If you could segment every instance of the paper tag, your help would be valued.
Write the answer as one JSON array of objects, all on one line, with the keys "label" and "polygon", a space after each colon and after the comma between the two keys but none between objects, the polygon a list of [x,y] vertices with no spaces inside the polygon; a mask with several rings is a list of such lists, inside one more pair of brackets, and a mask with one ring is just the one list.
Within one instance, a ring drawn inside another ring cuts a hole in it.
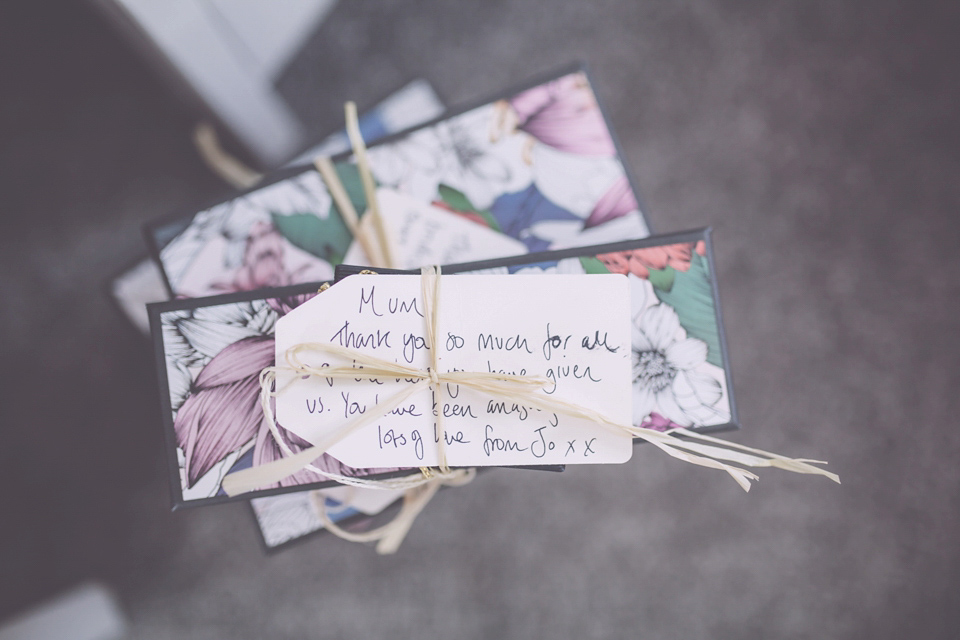
[{"label": "paper tag", "polygon": [[[377,193],[378,201],[389,238],[396,269],[411,269],[430,264],[447,264],[492,259],[524,254],[528,251],[524,244],[508,236],[467,220],[456,214],[422,202],[392,189],[378,188]],[[354,239],[343,260],[345,264],[366,265],[372,264],[358,242]],[[368,230],[371,226],[371,216],[364,216],[361,220],[361,227]]]},{"label": "paper tag", "polygon": [[[438,342],[440,371],[498,372],[545,376],[544,394],[597,411],[622,425],[632,420],[630,303],[627,278],[617,275],[558,275],[551,277],[513,275],[442,275],[439,303]],[[574,464],[626,462],[632,454],[632,437],[581,419],[556,414],[480,393],[463,385],[445,384],[437,404],[430,389],[415,393],[398,408],[339,442],[328,452],[344,463],[357,468],[434,466],[438,463],[435,412],[443,412],[449,466]],[[286,351],[299,343],[327,342],[425,370],[429,362],[419,275],[360,275],[347,278],[276,321],[277,366],[286,366]],[[358,379],[300,377],[282,369],[278,374],[277,423],[313,444],[413,383],[402,379],[369,379],[358,369]],[[307,353],[301,359],[312,366],[352,364],[330,357]]]}]

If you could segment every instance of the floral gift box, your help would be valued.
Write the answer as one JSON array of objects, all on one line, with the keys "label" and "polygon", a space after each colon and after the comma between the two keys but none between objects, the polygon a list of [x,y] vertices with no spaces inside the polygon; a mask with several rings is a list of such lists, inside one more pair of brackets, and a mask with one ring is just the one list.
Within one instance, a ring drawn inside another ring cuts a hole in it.
[{"label": "floral gift box", "polygon": [[[451,265],[443,268],[443,273],[528,274],[591,274],[612,273],[626,275],[630,284],[631,298],[634,392],[634,424],[663,431],[677,426],[705,432],[720,431],[738,427],[726,355],[726,349],[713,271],[709,228],[604,245],[533,254],[500,260]],[[338,279],[361,269],[344,265],[337,269]]]},{"label": "floral gift box", "polygon": [[[230,472],[261,465],[306,448],[307,443],[279,426],[279,441],[270,432],[260,404],[260,371],[274,364],[274,327],[278,318],[317,294],[318,283],[254,292],[241,292],[199,299],[183,299],[150,305],[149,310],[156,357],[174,507],[200,505],[336,485],[321,475],[305,469],[267,488],[235,498],[228,498],[220,486],[225,475]],[[708,230],[700,231],[444,267],[443,273],[538,273],[625,274],[630,284],[632,327],[633,423],[663,431],[679,426],[702,432],[736,428],[736,413],[724,343]],[[382,477],[403,473],[396,469],[351,469],[326,453],[315,465],[320,470],[348,476]]]},{"label": "floral gift box", "polygon": [[[628,172],[584,69],[578,66],[450,113],[437,120],[377,142],[368,149],[370,167],[379,188],[391,189],[503,237],[510,255],[645,237],[650,234]],[[147,238],[172,297],[198,297],[330,279],[352,246],[353,238],[333,201],[319,172],[310,164],[279,173],[267,184],[188,216],[181,215],[147,225]],[[336,172],[356,209],[363,214],[367,205],[353,158],[348,153],[334,158]]]}]

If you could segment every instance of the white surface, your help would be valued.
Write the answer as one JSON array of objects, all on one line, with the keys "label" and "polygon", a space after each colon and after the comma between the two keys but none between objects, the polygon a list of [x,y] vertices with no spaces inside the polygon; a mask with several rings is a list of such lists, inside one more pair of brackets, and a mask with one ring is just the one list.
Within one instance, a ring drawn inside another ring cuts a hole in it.
[{"label": "white surface", "polygon": [[[299,5],[308,5],[293,15],[283,17],[277,3],[238,2],[233,10],[228,7],[233,3],[215,3],[204,0],[99,0],[103,4],[120,6],[168,62],[230,130],[267,166],[277,166],[296,151],[303,141],[301,125],[273,86],[270,70],[288,55],[294,43],[300,44],[305,29],[308,33],[317,25],[304,21],[304,15],[319,19],[326,12],[317,7],[317,0],[303,0]],[[256,45],[253,25],[261,23],[266,39],[262,49]],[[287,0],[284,6],[298,3]]]},{"label": "white surface", "polygon": [[210,6],[231,28],[243,50],[239,55],[248,55],[256,65],[258,71],[264,78],[275,79],[334,6],[336,0],[201,0]]},{"label": "white surface", "polygon": [[114,280],[112,284],[112,293],[123,311],[135,326],[144,333],[149,334],[149,318],[146,308],[146,304],[168,300],[168,296],[160,269],[152,259],[147,258]]},{"label": "white surface", "polygon": [[[439,370],[492,371],[546,376],[545,394],[598,411],[620,424],[629,425],[632,419],[630,298],[627,279],[620,275],[448,276],[441,281],[438,330]],[[497,399],[456,385],[447,385],[441,401],[448,441],[447,460],[453,466],[615,463],[628,460],[632,451],[632,437],[585,421],[506,403],[502,410],[496,408]],[[311,342],[330,343],[424,370],[428,365],[419,275],[365,275],[345,279],[276,321],[277,364],[286,366],[286,352],[296,344]],[[277,378],[277,419],[285,428],[316,444],[381,402],[410,387],[411,382],[389,378],[374,381],[314,377],[303,379],[281,368]],[[360,428],[329,449],[330,454],[352,467],[411,467],[437,464],[431,391],[427,388],[410,396],[395,411]],[[350,366],[350,360],[305,352],[301,360],[318,368],[325,363]],[[584,341],[593,344],[595,333],[610,347],[584,348]],[[593,454],[585,449],[590,440]]]},{"label": "white surface", "polygon": [[[432,264],[449,264],[507,257],[527,253],[526,246],[521,242],[449,211],[425,203],[392,189],[380,188],[376,192],[396,269],[410,269]],[[346,265],[373,265],[358,241],[354,239],[343,261]],[[360,227],[374,238],[372,216],[368,215],[361,219]]]},{"label": "white surface", "polygon": [[113,595],[103,586],[96,584],[85,584],[29,611],[8,622],[0,628],[0,640],[122,640],[126,630],[126,623]]}]

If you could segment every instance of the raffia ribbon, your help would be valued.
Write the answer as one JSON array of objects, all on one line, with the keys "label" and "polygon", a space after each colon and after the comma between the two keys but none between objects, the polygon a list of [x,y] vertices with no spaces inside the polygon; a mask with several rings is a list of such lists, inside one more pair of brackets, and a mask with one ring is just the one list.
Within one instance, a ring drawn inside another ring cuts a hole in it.
[{"label": "raffia ribbon", "polygon": [[383,217],[376,196],[376,187],[369,164],[366,148],[359,126],[356,104],[348,101],[345,105],[346,130],[352,146],[367,203],[368,210],[362,221],[351,201],[330,158],[323,156],[314,159],[314,165],[320,174],[346,225],[360,244],[373,266],[392,268],[396,265],[391,247],[389,233],[383,221]]},{"label": "raffia ribbon", "polygon": [[[511,375],[486,372],[439,372],[436,344],[440,274],[440,267],[424,267],[421,271],[421,293],[425,310],[426,342],[431,355],[431,366],[422,370],[328,343],[301,343],[286,352],[287,367],[265,367],[260,376],[262,409],[271,433],[286,457],[270,463],[226,475],[221,486],[230,497],[276,483],[304,468],[341,483],[361,487],[406,490],[402,509],[390,523],[373,531],[358,533],[346,531],[331,521],[322,503],[317,510],[327,529],[342,538],[359,542],[378,541],[377,553],[394,554],[417,516],[441,486],[461,486],[473,480],[475,469],[449,469],[446,458],[446,442],[442,412],[437,415],[438,470],[424,468],[412,475],[378,480],[350,477],[317,469],[312,463],[337,443],[401,405],[408,397],[430,385],[439,404],[444,384],[462,385],[492,396],[550,412],[588,420],[607,429],[647,441],[674,458],[694,464],[727,472],[745,491],[750,491],[750,481],[758,479],[756,474],[726,462],[752,467],[774,467],[798,473],[820,475],[839,483],[839,477],[813,465],[827,462],[785,457],[677,427],[666,433],[636,426],[619,424],[596,411],[539,393],[547,382],[544,377]],[[419,379],[402,391],[372,407],[312,447],[295,454],[280,435],[270,402],[282,389],[273,390],[277,372],[283,369],[304,375],[332,378],[356,378],[358,364],[369,377]],[[362,224],[330,159],[320,156],[314,161],[348,227],[359,242],[375,267],[394,267],[388,233],[381,215],[354,102],[345,104],[347,131],[354,151],[369,210],[370,225]],[[311,351],[354,361],[354,366],[313,367],[302,362],[300,354]]]},{"label": "raffia ribbon", "polygon": [[[390,243],[390,238],[375,193],[376,186],[370,169],[364,141],[359,126],[359,120],[355,103],[348,101],[345,105],[346,129],[356,160],[368,206],[367,215],[361,220],[330,158],[325,156],[315,158],[314,163],[345,223],[370,260],[372,266],[393,268],[396,263]],[[201,157],[208,167],[228,183],[239,189],[249,189],[262,180],[263,176],[223,149],[215,130],[209,123],[203,122],[195,127],[193,137],[195,145]]]},{"label": "raffia ribbon", "polygon": [[[286,352],[287,367],[282,368],[295,373],[294,382],[302,376],[315,376],[327,378],[355,378],[360,366],[365,377],[408,378],[419,380],[376,405],[311,447],[297,453],[290,451],[278,431],[270,400],[284,389],[273,390],[276,374],[281,367],[267,367],[261,374],[261,404],[270,430],[287,456],[276,461],[230,474],[223,479],[222,487],[228,495],[234,496],[272,484],[302,469],[309,469],[342,483],[357,486],[409,490],[401,513],[395,521],[377,531],[363,534],[365,539],[391,540],[382,547],[395,550],[400,529],[405,531],[439,487],[445,484],[465,484],[473,470],[450,470],[447,466],[442,412],[437,418],[438,471],[423,469],[418,473],[398,478],[377,480],[342,476],[317,469],[311,464],[330,448],[359,429],[379,419],[400,405],[414,393],[432,387],[439,404],[444,384],[462,385],[497,398],[558,414],[588,420],[607,429],[647,441],[672,457],[697,465],[725,471],[747,492],[758,476],[736,465],[752,467],[774,467],[798,473],[821,475],[839,483],[839,477],[814,465],[826,462],[791,458],[715,438],[679,427],[666,433],[631,425],[620,424],[593,410],[543,394],[542,387],[548,382],[540,376],[521,376],[484,372],[440,372],[437,367],[438,355],[436,344],[440,274],[440,267],[426,267],[421,270],[421,291],[425,312],[426,341],[431,355],[431,366],[424,370],[389,361],[361,352],[326,343],[300,343]],[[301,355],[307,351],[353,360],[353,366],[317,367],[302,362]],[[356,535],[333,526],[330,530],[349,539],[356,539]]]},{"label": "raffia ribbon", "polygon": [[[450,470],[446,461],[446,444],[443,415],[437,415],[438,469],[427,473],[422,471],[412,476],[377,480],[348,477],[321,470],[310,464],[330,448],[356,431],[374,422],[402,404],[414,394],[432,386],[437,402],[441,402],[445,384],[462,385],[492,396],[524,403],[549,381],[539,376],[522,376],[488,372],[438,372],[439,352],[436,346],[440,267],[424,267],[421,272],[421,296],[424,304],[425,340],[432,363],[425,370],[391,361],[333,344],[312,342],[295,345],[286,352],[287,367],[267,367],[261,373],[261,407],[274,438],[287,456],[276,461],[230,474],[224,478],[222,488],[230,495],[239,495],[276,482],[303,469],[307,469],[347,485],[378,488],[411,488],[433,480],[453,480],[458,477],[456,470]],[[303,362],[301,356],[307,351],[352,361],[361,366],[365,377],[417,379],[414,383],[370,408],[313,446],[298,453],[292,453],[279,433],[270,400],[284,390],[273,390],[277,372],[283,370],[295,373],[294,381],[304,375],[328,378],[357,378],[357,366],[315,367]]]}]

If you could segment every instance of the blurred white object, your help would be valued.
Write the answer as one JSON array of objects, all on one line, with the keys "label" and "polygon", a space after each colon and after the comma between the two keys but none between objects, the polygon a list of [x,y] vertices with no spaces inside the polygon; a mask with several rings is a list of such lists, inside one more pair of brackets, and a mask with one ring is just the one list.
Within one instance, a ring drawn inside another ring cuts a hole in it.
[{"label": "blurred white object", "polygon": [[[432,86],[427,80],[421,78],[413,80],[386,98],[370,110],[360,116],[360,127],[364,140],[369,144],[381,138],[427,122],[441,115],[445,108]],[[308,149],[291,161],[289,165],[309,164],[319,155],[332,156],[350,149],[350,143],[345,130],[341,130],[329,136],[319,144]]]},{"label": "blurred white object", "polygon": [[0,626],[0,640],[44,640],[59,639],[82,640],[121,640],[126,637],[126,623],[115,598],[111,592],[100,584],[88,583],[20,615]]},{"label": "blurred white object", "polygon": [[167,300],[168,296],[161,271],[152,259],[147,258],[115,279],[111,284],[111,292],[125,314],[138,329],[145,334],[149,334],[149,319],[146,309],[146,304]]},{"label": "blurred white object", "polygon": [[277,166],[303,147],[306,141],[302,125],[273,87],[275,79],[335,4],[334,0],[194,0],[94,0],[131,39],[178,82],[192,93],[267,167]]},{"label": "blurred white object", "polygon": [[[361,117],[360,124],[366,140],[370,142],[378,138],[421,123],[440,115],[443,111],[443,104],[429,83],[422,79],[416,79],[389,96]],[[147,258],[117,277],[111,284],[111,293],[123,311],[138,329],[149,336],[149,321],[145,304],[167,300],[168,296],[161,271],[152,259]],[[292,162],[308,164],[316,155],[333,155],[349,149],[349,142],[345,132],[339,130]]]}]

